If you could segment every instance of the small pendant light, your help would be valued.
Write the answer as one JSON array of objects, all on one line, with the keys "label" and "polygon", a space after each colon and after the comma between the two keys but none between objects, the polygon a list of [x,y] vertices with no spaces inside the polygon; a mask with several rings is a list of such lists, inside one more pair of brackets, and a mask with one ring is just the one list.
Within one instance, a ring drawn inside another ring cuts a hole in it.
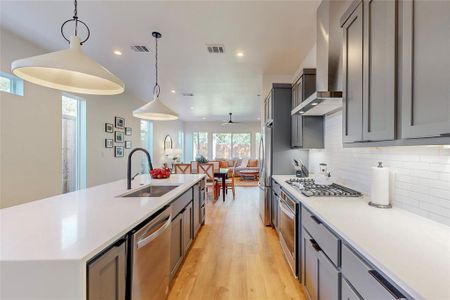
[{"label": "small pendant light", "polygon": [[133,111],[133,116],[141,119],[152,120],[174,120],[178,119],[178,115],[159,100],[160,91],[160,87],[158,83],[158,40],[162,35],[158,32],[153,32],[152,35],[155,39],[155,85],[153,89],[153,95],[154,99],[148,103],[141,107]]},{"label": "small pendant light", "polygon": [[[112,73],[82,52],[81,47],[90,37],[90,30],[86,23],[78,19],[77,12],[77,0],[74,0],[74,14],[73,18],[65,21],[61,27],[61,33],[63,37],[70,45],[69,49],[59,51],[17,60],[12,63],[11,68],[12,72],[17,76],[25,80],[33,83],[39,85],[64,91],[84,94],[107,95],[121,94],[124,90],[124,83]],[[69,40],[64,34],[64,26],[70,22],[75,22],[75,30],[74,35]],[[82,42],[78,35],[78,24],[83,25],[87,31],[87,36]]]}]

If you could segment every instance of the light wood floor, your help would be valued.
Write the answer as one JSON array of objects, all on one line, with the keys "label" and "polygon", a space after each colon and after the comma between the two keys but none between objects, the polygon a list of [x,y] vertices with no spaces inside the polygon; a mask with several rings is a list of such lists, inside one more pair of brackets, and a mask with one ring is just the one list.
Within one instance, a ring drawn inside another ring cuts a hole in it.
[{"label": "light wood floor", "polygon": [[258,201],[259,191],[257,187],[243,187],[236,190],[236,200],[232,200],[231,193],[228,194],[226,202],[219,201],[215,202],[208,201],[206,223],[202,228],[186,259],[173,283],[169,299],[306,299],[303,294],[301,285],[293,276],[285,260],[275,231],[269,227],[263,226],[259,217],[258,208]]}]

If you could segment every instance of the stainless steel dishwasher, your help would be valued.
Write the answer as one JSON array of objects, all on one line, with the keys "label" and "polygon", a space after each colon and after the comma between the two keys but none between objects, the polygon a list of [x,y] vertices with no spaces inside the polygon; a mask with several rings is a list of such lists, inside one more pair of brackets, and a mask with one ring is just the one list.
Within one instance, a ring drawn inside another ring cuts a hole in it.
[{"label": "stainless steel dishwasher", "polygon": [[155,217],[132,234],[131,239],[132,250],[131,257],[132,264],[131,273],[131,300],[163,300],[167,297],[169,288],[170,252],[171,230],[171,207],[168,207],[163,210]]}]

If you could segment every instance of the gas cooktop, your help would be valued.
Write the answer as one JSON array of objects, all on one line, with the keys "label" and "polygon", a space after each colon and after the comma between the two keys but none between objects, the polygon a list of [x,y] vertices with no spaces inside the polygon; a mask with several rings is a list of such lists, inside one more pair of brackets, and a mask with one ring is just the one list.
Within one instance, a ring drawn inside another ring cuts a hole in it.
[{"label": "gas cooktop", "polygon": [[334,183],[330,185],[323,185],[315,183],[314,179],[308,178],[293,178],[286,181],[289,184],[298,190],[304,195],[310,197],[324,197],[328,196],[333,197],[359,197],[363,195],[359,192],[351,189]]}]

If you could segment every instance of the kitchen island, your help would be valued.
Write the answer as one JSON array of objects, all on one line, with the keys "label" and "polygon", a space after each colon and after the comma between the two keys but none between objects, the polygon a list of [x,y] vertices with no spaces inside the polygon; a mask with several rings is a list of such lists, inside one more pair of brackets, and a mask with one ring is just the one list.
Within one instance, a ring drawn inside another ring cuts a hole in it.
[{"label": "kitchen island", "polygon": [[[273,179],[280,185],[282,190],[301,204],[302,215],[299,230],[304,232],[313,226],[325,227],[315,231],[309,231],[311,235],[324,232],[338,242],[338,257],[343,255],[334,268],[339,274],[342,270],[342,290],[347,282],[345,264],[348,258],[348,253],[357,253],[356,259],[377,270],[408,294],[407,298],[422,299],[450,299],[450,228],[444,225],[395,207],[391,209],[379,209],[368,205],[369,197],[307,197],[285,181],[294,176],[274,175]],[[311,237],[305,237],[304,242],[308,243]],[[325,250],[319,248],[319,252],[327,254]],[[354,264],[349,275],[356,269]],[[303,244],[302,251],[306,248]]]},{"label": "kitchen island", "polygon": [[204,178],[204,175],[194,174],[176,174],[167,179],[152,180],[147,174],[137,177],[132,184],[132,190],[147,185],[178,186],[160,197],[119,197],[126,191],[126,179],[44,199],[0,210],[1,237],[0,242],[0,279],[1,299],[86,299],[86,263],[141,223],[185,193]]}]

